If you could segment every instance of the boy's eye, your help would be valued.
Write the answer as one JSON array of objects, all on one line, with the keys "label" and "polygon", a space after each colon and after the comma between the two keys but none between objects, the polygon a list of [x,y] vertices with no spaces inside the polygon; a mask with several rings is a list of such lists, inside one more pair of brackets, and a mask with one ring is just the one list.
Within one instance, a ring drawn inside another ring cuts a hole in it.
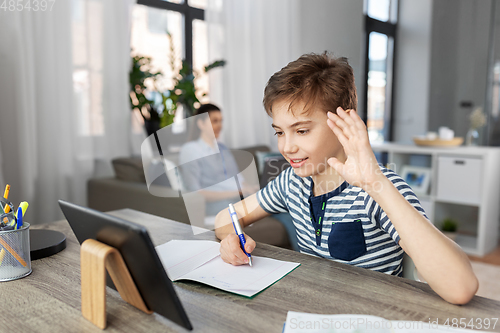
[{"label": "boy's eye", "polygon": [[277,131],[274,133],[274,135],[279,136],[283,135],[283,132]]},{"label": "boy's eye", "polygon": [[301,135],[304,135],[308,133],[310,131],[308,130],[303,129],[301,130],[297,130],[297,133]]}]

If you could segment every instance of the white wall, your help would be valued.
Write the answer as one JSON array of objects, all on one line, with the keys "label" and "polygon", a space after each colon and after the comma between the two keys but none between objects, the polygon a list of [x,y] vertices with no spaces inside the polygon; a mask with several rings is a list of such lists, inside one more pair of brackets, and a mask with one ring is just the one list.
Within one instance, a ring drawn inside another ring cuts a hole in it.
[{"label": "white wall", "polygon": [[[331,51],[335,56],[346,56],[353,68],[359,96],[363,96],[359,88],[363,86],[361,79],[362,75],[363,17],[363,0],[321,0],[243,1],[235,0],[226,2],[219,15],[212,13],[208,19],[221,26],[222,30],[217,32],[217,36],[223,36],[220,40],[220,46],[211,45],[211,60],[215,60],[215,52],[224,52],[217,57],[227,59],[227,64],[219,77],[224,83],[219,86],[219,91],[215,88],[211,89],[210,98],[223,107],[225,128],[221,138],[228,146],[237,148],[258,144],[269,145],[273,150],[277,150],[277,143],[271,124],[271,120],[263,110],[262,101],[265,84],[273,74],[304,53]],[[210,44],[216,36],[212,34]]]},{"label": "white wall", "polygon": [[440,0],[434,2],[432,54],[429,111],[429,130],[435,130],[440,126],[447,126],[454,129],[456,136],[465,136],[469,126],[469,116],[473,108],[460,106],[462,101],[471,101],[474,107],[484,106],[486,93],[488,62],[489,27],[491,19],[491,0]]},{"label": "white wall", "polygon": [[301,29],[299,47],[301,54],[313,52],[320,53],[326,50],[332,52],[336,56],[343,56],[348,58],[350,64],[354,69],[356,84],[358,91],[358,105],[362,105],[361,97],[363,94],[362,88],[363,68],[362,58],[364,29],[363,24],[364,17],[363,10],[363,0],[302,0],[300,4],[300,21]]},{"label": "white wall", "polygon": [[430,75],[432,5],[433,0],[400,0],[398,31],[396,55],[396,67],[394,106],[394,141],[410,143],[413,136],[423,134],[427,131]]}]

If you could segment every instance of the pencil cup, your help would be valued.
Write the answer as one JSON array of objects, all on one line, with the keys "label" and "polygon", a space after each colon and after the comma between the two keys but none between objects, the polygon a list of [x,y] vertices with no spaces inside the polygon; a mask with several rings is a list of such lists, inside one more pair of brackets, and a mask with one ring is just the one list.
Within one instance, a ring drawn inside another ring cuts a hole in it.
[{"label": "pencil cup", "polygon": [[0,231],[0,281],[10,281],[24,277],[30,274],[32,270],[31,267],[30,252],[29,229],[29,223],[24,222],[22,227],[18,230]]}]

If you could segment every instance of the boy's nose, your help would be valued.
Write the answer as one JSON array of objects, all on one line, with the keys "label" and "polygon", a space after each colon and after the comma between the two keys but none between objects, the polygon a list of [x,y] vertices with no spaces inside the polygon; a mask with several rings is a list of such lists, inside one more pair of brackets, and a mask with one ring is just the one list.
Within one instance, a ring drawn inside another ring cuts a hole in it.
[{"label": "boy's nose", "polygon": [[286,154],[292,154],[297,152],[298,150],[298,148],[292,139],[288,138],[285,138],[285,141],[283,149],[283,153]]}]

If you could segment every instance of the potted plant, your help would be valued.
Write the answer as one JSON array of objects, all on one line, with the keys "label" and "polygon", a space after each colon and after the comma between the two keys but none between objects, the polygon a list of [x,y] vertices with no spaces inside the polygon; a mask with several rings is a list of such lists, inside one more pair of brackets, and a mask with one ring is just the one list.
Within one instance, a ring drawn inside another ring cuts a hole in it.
[{"label": "potted plant", "polygon": [[[182,61],[180,67],[177,66],[174,58],[175,52],[172,36],[168,31],[167,33],[170,44],[170,65],[172,73],[177,73],[173,75],[174,87],[162,94],[162,102],[164,111],[161,116],[160,127],[167,126],[172,123],[177,109],[180,104],[185,108],[185,117],[193,116],[196,109],[196,104],[200,104],[195,85],[195,81],[198,75],[185,60]],[[226,62],[223,60],[217,60],[204,67],[203,71],[206,73],[212,69],[224,66]],[[201,93],[201,96],[206,96],[208,93]]]},{"label": "potted plant", "polygon": [[[196,108],[196,104],[200,103],[197,95],[206,96],[206,93],[197,92],[195,85],[195,81],[198,75],[185,60],[181,62],[181,66],[177,66],[174,57],[175,52],[171,34],[167,32],[167,35],[170,41],[170,66],[173,74],[174,86],[171,90],[161,91],[156,87],[156,81],[162,77],[163,73],[157,71],[153,71],[151,64],[151,58],[138,55],[132,57],[132,68],[129,74],[129,78],[131,87],[130,100],[133,109],[138,109],[144,120],[145,126],[148,136],[155,132],[161,128],[172,124],[179,104],[183,106],[186,112],[187,117],[193,115]],[[207,72],[214,68],[225,66],[225,60],[218,60],[204,67],[203,72]],[[154,88],[148,89],[144,83],[146,79],[152,79]],[[155,94],[157,98],[152,98]]]},{"label": "potted plant", "polygon": [[446,218],[445,220],[444,218],[442,225],[441,224],[441,229],[444,235],[453,240],[455,240],[457,233],[458,224],[454,219],[450,218]]},{"label": "potted plant", "polygon": [[148,136],[159,129],[160,115],[155,107],[155,102],[146,96],[148,91],[147,87],[145,85],[145,80],[151,78],[154,82],[161,74],[161,72],[153,71],[151,65],[151,58],[138,55],[132,57],[132,67],[129,73],[129,81],[131,89],[130,94],[130,101],[132,108],[132,110],[137,109],[143,118],[146,130]]}]

